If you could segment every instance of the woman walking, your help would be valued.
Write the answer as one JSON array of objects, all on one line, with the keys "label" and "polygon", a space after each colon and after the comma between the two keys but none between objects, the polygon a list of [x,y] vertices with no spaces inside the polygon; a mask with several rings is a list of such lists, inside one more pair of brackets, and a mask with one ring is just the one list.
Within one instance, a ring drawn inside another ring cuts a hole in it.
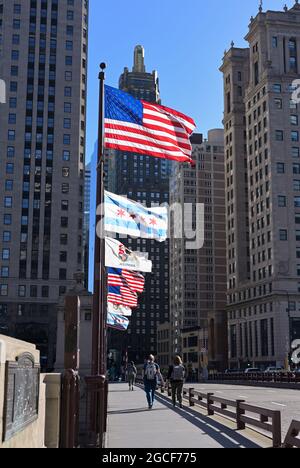
[{"label": "woman walking", "polygon": [[168,375],[168,379],[171,383],[172,391],[172,396],[173,406],[176,407],[176,396],[178,401],[181,409],[184,406],[182,405],[183,399],[183,387],[185,376],[185,369],[183,365],[182,360],[180,356],[176,356],[174,360],[174,364],[170,366]]},{"label": "woman walking", "polygon": [[134,363],[135,362],[130,362],[128,366],[127,367],[127,376],[129,385],[129,389],[130,391],[134,391],[134,387],[137,374],[137,369]]}]

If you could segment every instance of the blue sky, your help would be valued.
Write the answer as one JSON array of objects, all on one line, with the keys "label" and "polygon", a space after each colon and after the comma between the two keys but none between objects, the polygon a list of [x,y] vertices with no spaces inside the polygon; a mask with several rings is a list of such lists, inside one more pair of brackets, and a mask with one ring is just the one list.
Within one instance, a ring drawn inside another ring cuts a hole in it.
[{"label": "blue sky", "polygon": [[[98,97],[98,71],[100,62],[106,61],[108,65],[107,74],[107,83],[117,87],[119,77],[125,66],[132,67],[134,46],[141,43],[145,48],[147,71],[157,70],[159,74],[162,102],[166,105],[186,113],[196,119],[198,131],[206,133],[208,129],[221,126],[223,109],[222,76],[218,70],[222,60],[224,50],[229,48],[232,39],[238,47],[246,46],[244,39],[251,15],[255,16],[258,11],[259,0],[216,0],[212,3],[204,0],[90,0],[89,63],[87,151],[87,160],[89,162],[97,137]],[[264,0],[264,9],[283,10],[284,0]],[[289,8],[294,4],[294,0],[287,1]]]},{"label": "blue sky", "polygon": [[[244,37],[247,33],[250,17],[258,12],[259,0],[216,0],[212,3],[204,0],[90,0],[89,51],[88,108],[87,149],[86,158],[88,162],[94,152],[98,126],[98,99],[99,85],[98,81],[99,65],[104,60],[108,66],[106,74],[107,84],[118,87],[118,80],[125,66],[132,68],[134,47],[138,44],[144,45],[147,71],[157,70],[159,75],[162,103],[194,117],[200,132],[206,134],[208,129],[222,127],[223,109],[223,87],[222,76],[219,70],[225,49],[229,49],[232,39],[237,47],[247,47]],[[283,10],[284,0],[264,0],[264,9]],[[95,188],[95,180],[92,180],[91,195],[91,223],[90,232],[94,232]],[[93,239],[91,235],[90,256],[90,287],[92,289]],[[289,8],[294,4],[294,0],[287,0]]]}]

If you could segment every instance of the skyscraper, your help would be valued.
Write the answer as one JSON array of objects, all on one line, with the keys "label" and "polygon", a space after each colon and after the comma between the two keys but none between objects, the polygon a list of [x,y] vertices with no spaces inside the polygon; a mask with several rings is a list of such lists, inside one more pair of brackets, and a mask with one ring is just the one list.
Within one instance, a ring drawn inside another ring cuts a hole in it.
[{"label": "skyscraper", "polygon": [[45,367],[52,368],[55,357],[56,314],[58,301],[74,284],[74,274],[83,268],[83,243],[82,239],[83,219],[86,100],[88,1],[80,0],[65,1],[51,0],[19,0],[15,2],[4,0],[0,6],[1,67],[0,74],[7,84],[7,103],[0,106],[0,172],[1,176],[0,199],[0,322],[8,334],[38,344]]},{"label": "skyscraper", "polygon": [[[170,180],[170,203],[171,207],[177,204],[182,207],[184,226],[184,236],[180,239],[171,237],[170,244],[170,305],[171,355],[182,353],[182,331],[195,326],[207,330],[209,320],[214,322],[213,327],[226,315],[226,263],[224,177],[224,132],[220,129],[208,131],[208,138],[204,140],[202,134],[192,134],[191,141],[193,149],[192,156],[195,162],[195,168],[185,165],[175,165]],[[199,233],[201,226],[196,224],[196,203],[204,205],[204,244],[202,248],[190,248],[187,244],[190,234],[185,231],[192,225],[193,231]],[[217,334],[212,332],[210,345],[210,365],[221,369],[225,358],[221,352],[212,350],[220,350],[219,345],[215,342]],[[199,363],[195,352],[195,367],[199,369]]]},{"label": "skyscraper", "polygon": [[223,63],[225,110],[224,114],[225,136],[228,291],[229,336],[230,360],[232,367],[283,365],[287,362],[291,341],[300,337],[300,191],[300,161],[299,104],[292,99],[295,79],[299,77],[300,67],[300,6],[297,1],[291,9],[285,7],[283,11],[260,11],[251,21],[246,39],[250,48],[240,49],[233,47],[224,55]]},{"label": "skyscraper", "polygon": [[[147,274],[145,292],[141,298],[139,307],[134,312],[127,335],[122,337],[123,341],[114,338],[117,334],[112,331],[112,348],[122,347],[121,352],[128,350],[128,358],[142,363],[146,355],[157,351],[156,338],[156,329],[158,324],[169,318],[169,242],[159,243],[155,240],[137,239],[129,239],[125,242],[133,250],[141,250],[149,253],[149,257],[153,262],[153,274]],[[170,163],[165,160],[130,153],[114,152],[111,156],[113,160],[114,171],[109,171],[109,178],[113,178],[113,183],[108,184],[114,188],[115,193],[125,195],[129,198],[150,206],[154,204],[159,205],[169,201],[169,183]],[[120,88],[137,98],[156,103],[160,102],[159,89],[159,84],[156,71],[147,74],[144,59],[144,49],[140,46],[136,46],[134,54],[134,65],[131,73],[126,67],[120,79]]]}]

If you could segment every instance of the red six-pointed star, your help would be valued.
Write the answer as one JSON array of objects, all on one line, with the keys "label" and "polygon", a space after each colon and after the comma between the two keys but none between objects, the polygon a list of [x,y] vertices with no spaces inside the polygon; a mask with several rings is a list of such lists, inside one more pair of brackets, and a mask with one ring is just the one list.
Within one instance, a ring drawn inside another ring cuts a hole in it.
[{"label": "red six-pointed star", "polygon": [[117,216],[121,217],[124,217],[125,215],[125,211],[121,209],[119,211],[118,209]]},{"label": "red six-pointed star", "polygon": [[154,225],[153,226],[157,225],[157,222],[154,218],[150,220],[150,225]]}]

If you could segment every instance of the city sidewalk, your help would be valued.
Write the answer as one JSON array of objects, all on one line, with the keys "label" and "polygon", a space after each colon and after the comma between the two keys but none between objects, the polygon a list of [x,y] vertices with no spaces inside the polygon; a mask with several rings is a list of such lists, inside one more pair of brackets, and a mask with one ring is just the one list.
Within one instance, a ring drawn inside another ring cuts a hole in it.
[{"label": "city sidewalk", "polygon": [[129,392],[128,384],[121,384],[111,384],[109,391],[108,430],[106,447],[110,449],[115,448],[231,448],[261,448],[259,446],[247,439],[241,434],[213,419],[204,416],[186,407],[182,410],[173,408],[170,402],[158,395],[153,411],[149,411],[144,391],[136,387],[134,392]]}]

